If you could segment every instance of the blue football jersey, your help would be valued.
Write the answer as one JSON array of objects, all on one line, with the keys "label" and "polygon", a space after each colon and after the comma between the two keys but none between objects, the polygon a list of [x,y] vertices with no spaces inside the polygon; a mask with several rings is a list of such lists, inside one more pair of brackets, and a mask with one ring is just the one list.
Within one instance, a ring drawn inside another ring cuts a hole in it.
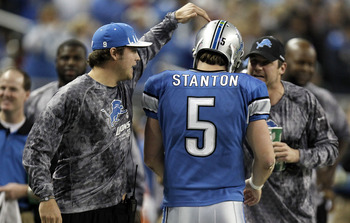
[{"label": "blue football jersey", "polygon": [[201,72],[193,70],[185,71],[165,71],[149,78],[146,82],[142,100],[144,109],[147,116],[158,120],[162,131],[165,154],[164,193],[164,205],[169,207],[180,206],[204,206],[226,201],[243,201],[243,190],[245,186],[243,155],[242,145],[249,122],[262,119],[267,119],[270,111],[270,101],[265,83],[246,74],[222,72]]}]

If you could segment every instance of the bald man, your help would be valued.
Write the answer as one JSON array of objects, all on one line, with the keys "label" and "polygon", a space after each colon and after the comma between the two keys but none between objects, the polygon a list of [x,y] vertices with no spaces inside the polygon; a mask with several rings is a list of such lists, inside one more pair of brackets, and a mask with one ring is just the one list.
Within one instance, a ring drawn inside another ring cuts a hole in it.
[{"label": "bald man", "polygon": [[319,101],[326,113],[328,122],[329,121],[332,128],[338,138],[339,144],[339,155],[336,163],[332,166],[318,170],[317,181],[322,191],[325,192],[325,199],[319,207],[318,210],[318,223],[327,222],[327,208],[325,207],[327,198],[333,184],[335,169],[345,151],[348,147],[350,139],[350,133],[348,123],[344,112],[333,95],[328,90],[315,85],[311,81],[314,75],[316,75],[317,55],[316,51],[312,43],[305,39],[299,38],[293,38],[288,41],[285,46],[286,54],[286,61],[288,65],[284,77],[284,79],[300,86],[304,87],[313,93]]}]

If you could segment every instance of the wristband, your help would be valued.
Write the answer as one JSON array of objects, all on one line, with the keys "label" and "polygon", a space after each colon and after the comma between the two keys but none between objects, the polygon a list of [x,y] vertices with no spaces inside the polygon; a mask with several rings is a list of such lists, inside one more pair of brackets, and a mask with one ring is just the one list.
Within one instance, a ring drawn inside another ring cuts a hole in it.
[{"label": "wristband", "polygon": [[46,201],[49,201],[51,199],[55,199],[55,197],[53,196],[47,196],[42,198],[41,197],[40,202]]},{"label": "wristband", "polygon": [[249,183],[252,188],[256,190],[261,190],[264,185],[264,184],[260,186],[256,186],[253,182],[251,176],[248,180]]}]

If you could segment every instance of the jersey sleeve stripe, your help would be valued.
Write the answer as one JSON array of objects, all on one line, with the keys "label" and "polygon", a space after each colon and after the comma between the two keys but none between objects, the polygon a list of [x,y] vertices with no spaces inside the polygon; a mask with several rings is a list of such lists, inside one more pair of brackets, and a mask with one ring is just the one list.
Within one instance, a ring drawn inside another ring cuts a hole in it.
[{"label": "jersey sleeve stripe", "polygon": [[269,98],[259,98],[261,99],[254,100],[248,107],[248,116],[250,117],[256,115],[264,115],[269,114],[271,106]]},{"label": "jersey sleeve stripe", "polygon": [[149,111],[156,113],[158,112],[158,98],[154,97],[156,96],[151,95],[146,92],[143,92],[142,99],[142,104],[143,108]]},{"label": "jersey sleeve stripe", "polygon": [[270,99],[269,98],[268,96],[265,97],[260,97],[254,98],[251,102],[250,100],[249,105],[258,100]]}]

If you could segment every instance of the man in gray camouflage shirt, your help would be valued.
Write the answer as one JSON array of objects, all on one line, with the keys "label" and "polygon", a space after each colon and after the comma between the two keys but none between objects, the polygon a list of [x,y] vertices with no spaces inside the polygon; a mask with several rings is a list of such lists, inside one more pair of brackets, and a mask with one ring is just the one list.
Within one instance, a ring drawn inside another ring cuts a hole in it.
[{"label": "man in gray camouflage shirt", "polygon": [[[273,142],[276,161],[282,161],[286,162],[286,167],[284,171],[273,172],[265,184],[262,190],[262,196],[259,204],[251,207],[246,206],[245,213],[247,222],[252,223],[272,222],[277,223],[316,223],[316,203],[313,196],[315,188],[315,168],[323,166],[332,165],[335,161],[338,155],[338,144],[337,139],[326,118],[325,113],[320,104],[312,93],[305,89],[285,81],[280,80],[286,69],[284,46],[280,41],[271,36],[264,36],[255,41],[250,52],[246,57],[250,57],[247,70],[248,74],[253,76],[265,82],[267,86],[271,103],[271,107],[270,116],[268,122],[283,127],[282,137],[281,142]],[[245,156],[247,170],[249,168],[253,159],[248,147],[246,145]]]},{"label": "man in gray camouflage shirt", "polygon": [[[127,222],[129,217],[125,206],[122,201],[126,191],[126,172],[125,161],[127,152],[131,149],[132,94],[137,82],[146,66],[147,62],[154,57],[161,47],[169,41],[173,32],[177,26],[178,22],[183,23],[198,15],[210,21],[206,12],[192,3],[188,3],[174,13],[168,13],[164,20],[149,31],[138,41],[133,28],[123,23],[113,23],[100,27],[95,33],[92,39],[92,47],[93,51],[89,56],[88,62],[92,69],[89,73],[81,76],[59,89],[34,125],[27,141],[23,157],[23,163],[30,177],[30,184],[35,194],[41,198],[39,209],[42,222],[79,222]],[[50,172],[50,162],[56,151],[58,155],[58,162],[56,170],[52,178]]]},{"label": "man in gray camouflage shirt", "polygon": [[327,223],[327,210],[332,198],[332,188],[334,181],[334,176],[337,165],[345,153],[349,145],[350,139],[350,132],[347,119],[344,111],[330,91],[324,88],[317,86],[311,82],[312,77],[316,74],[317,57],[316,50],[311,42],[305,39],[299,38],[291,38],[286,44],[285,51],[286,49],[286,60],[288,64],[284,78],[286,80],[303,87],[312,92],[318,100],[325,111],[328,120],[334,132],[338,139],[339,147],[339,155],[337,161],[334,165],[317,169],[317,178],[320,200],[317,213],[318,223]]},{"label": "man in gray camouflage shirt", "polygon": [[[27,119],[34,123],[41,113],[45,108],[50,100],[59,88],[67,84],[79,76],[85,74],[87,70],[87,48],[82,42],[76,39],[70,39],[61,43],[57,49],[55,63],[56,70],[58,77],[58,81],[53,81],[31,92],[30,96],[26,102],[25,111]],[[135,184],[135,196],[137,200],[137,208],[138,210],[137,215],[138,217],[142,207],[145,182],[145,173],[141,153],[137,144],[134,134],[132,134],[132,148],[130,153],[125,157],[127,158],[126,162],[128,174],[128,187],[131,194]],[[57,155],[52,159],[50,168],[52,173],[55,171],[57,160]],[[138,165],[136,182],[134,182],[135,178],[135,165]]]}]

